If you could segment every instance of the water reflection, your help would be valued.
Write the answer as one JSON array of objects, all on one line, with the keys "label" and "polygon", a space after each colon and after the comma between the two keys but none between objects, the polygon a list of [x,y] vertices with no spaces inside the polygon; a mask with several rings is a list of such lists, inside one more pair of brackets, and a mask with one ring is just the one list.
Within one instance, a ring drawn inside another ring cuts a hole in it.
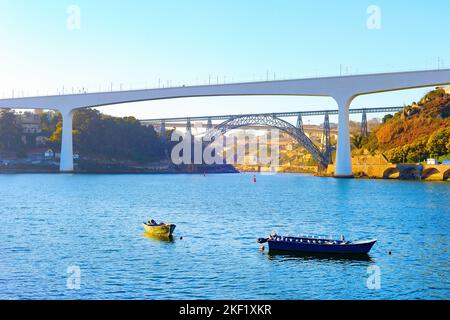
[{"label": "water reflection", "polygon": [[175,240],[173,236],[165,237],[167,236],[160,236],[152,235],[144,231],[143,236],[156,242],[160,242],[173,243],[175,242]]},{"label": "water reflection", "polygon": [[303,253],[297,252],[275,251],[271,250],[267,255],[269,260],[278,261],[295,261],[293,260],[302,261],[311,261],[313,260],[318,261],[343,262],[341,263],[352,262],[366,262],[373,263],[374,261],[370,255],[366,254],[343,254],[335,255],[337,254],[317,253]]}]

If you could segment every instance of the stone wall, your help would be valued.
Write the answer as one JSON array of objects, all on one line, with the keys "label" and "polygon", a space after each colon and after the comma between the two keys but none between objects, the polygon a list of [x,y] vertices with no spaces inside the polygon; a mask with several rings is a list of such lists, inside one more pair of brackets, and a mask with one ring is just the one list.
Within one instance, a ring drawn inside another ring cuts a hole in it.
[{"label": "stone wall", "polygon": [[[383,164],[359,164],[357,163],[352,166],[355,177],[364,177],[376,179],[394,179],[415,180],[438,181],[450,181],[450,165],[428,165],[406,164],[393,164],[389,163]],[[330,165],[327,170],[327,175],[334,175],[335,165]]]}]

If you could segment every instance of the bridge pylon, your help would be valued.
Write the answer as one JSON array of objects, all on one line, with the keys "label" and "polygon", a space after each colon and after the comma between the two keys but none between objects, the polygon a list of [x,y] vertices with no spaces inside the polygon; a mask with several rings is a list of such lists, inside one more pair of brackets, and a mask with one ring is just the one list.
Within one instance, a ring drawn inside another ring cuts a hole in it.
[{"label": "bridge pylon", "polygon": [[304,132],[304,130],[302,116],[303,115],[299,114],[297,120],[297,127],[300,131]]},{"label": "bridge pylon", "polygon": [[187,119],[186,128],[186,133],[187,133],[192,136],[192,126],[190,118]]},{"label": "bridge pylon", "polygon": [[367,114],[365,110],[364,110],[362,114],[361,129],[361,136],[364,137],[368,137],[368,127]]},{"label": "bridge pylon", "polygon": [[214,130],[211,117],[208,118],[206,133],[206,136],[211,136]]},{"label": "bridge pylon", "polygon": [[326,112],[323,127],[322,147],[322,151],[329,165],[330,164],[332,163],[332,154],[331,135],[331,131],[329,118],[329,114],[327,113]]},{"label": "bridge pylon", "polygon": [[166,128],[166,123],[163,119],[160,124],[160,140],[163,145],[165,145],[167,143]]}]

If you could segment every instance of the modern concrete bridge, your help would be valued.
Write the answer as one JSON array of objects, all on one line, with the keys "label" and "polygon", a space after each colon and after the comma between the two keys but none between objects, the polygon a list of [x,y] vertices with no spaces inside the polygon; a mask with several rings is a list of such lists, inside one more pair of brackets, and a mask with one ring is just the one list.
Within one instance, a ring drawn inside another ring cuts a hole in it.
[{"label": "modern concrete bridge", "polygon": [[339,177],[352,177],[352,165],[350,145],[349,122],[349,111],[351,103],[357,96],[366,94],[450,84],[450,69],[444,70],[436,70],[390,73],[290,80],[242,83],[168,88],[110,92],[77,94],[4,99],[0,100],[0,108],[27,109],[52,109],[61,111],[63,122],[60,170],[64,172],[70,172],[74,170],[73,159],[72,123],[74,110],[82,108],[95,107],[126,103],[166,99],[198,97],[259,95],[287,95],[310,96],[326,96],[331,97],[337,102],[339,109],[338,140],[335,175]]}]

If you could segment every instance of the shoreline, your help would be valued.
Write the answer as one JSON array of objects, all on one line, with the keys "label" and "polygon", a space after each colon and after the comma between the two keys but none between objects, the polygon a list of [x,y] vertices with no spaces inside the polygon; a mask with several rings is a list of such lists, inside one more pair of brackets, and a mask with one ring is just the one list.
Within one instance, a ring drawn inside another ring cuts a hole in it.
[{"label": "shoreline", "polygon": [[[232,172],[228,171],[198,172],[177,170],[165,171],[164,170],[158,171],[128,170],[119,170],[115,171],[111,170],[78,171],[76,170],[72,172],[61,172],[58,170],[0,170],[0,175],[12,175],[29,174],[36,175],[41,174],[76,175],[150,175],[209,175],[214,174],[214,175],[237,174],[258,174],[271,173],[270,171],[265,171],[249,170],[239,171],[237,170]],[[355,175],[350,179],[363,180],[373,180],[396,181],[426,182],[441,183],[450,182],[449,180],[416,179],[385,178]],[[272,174],[296,174],[324,178],[332,178],[339,179],[329,174],[321,174],[310,172],[300,172],[296,170],[290,171],[285,170],[272,173]]]},{"label": "shoreline", "polygon": [[[119,175],[134,174],[158,175],[163,174],[228,174],[232,173],[273,174],[304,174],[319,177],[338,178],[334,176],[334,165],[329,165],[326,171],[319,172],[315,166],[280,166],[274,167],[251,165],[237,165],[235,166],[227,164],[221,165],[184,165],[175,166],[168,163],[140,165],[114,164],[82,163],[75,166],[75,170],[70,172],[60,172],[58,165],[45,165],[41,166],[25,165],[15,165],[6,166],[0,165],[0,174],[104,174],[115,174]],[[450,182],[450,165],[394,164],[386,163],[384,164],[368,164],[364,165],[358,164],[353,165],[353,176],[348,178],[371,180],[400,180],[407,181]]]},{"label": "shoreline", "polygon": [[106,165],[102,168],[98,165],[94,165],[92,166],[84,167],[76,166],[74,170],[69,172],[61,172],[58,166],[44,167],[34,167],[30,166],[16,167],[0,167],[0,175],[3,174],[123,174],[145,174],[149,175],[154,174],[226,174],[241,173],[230,165],[225,165],[207,166],[203,165],[185,166],[158,166],[138,167],[119,165]]}]

